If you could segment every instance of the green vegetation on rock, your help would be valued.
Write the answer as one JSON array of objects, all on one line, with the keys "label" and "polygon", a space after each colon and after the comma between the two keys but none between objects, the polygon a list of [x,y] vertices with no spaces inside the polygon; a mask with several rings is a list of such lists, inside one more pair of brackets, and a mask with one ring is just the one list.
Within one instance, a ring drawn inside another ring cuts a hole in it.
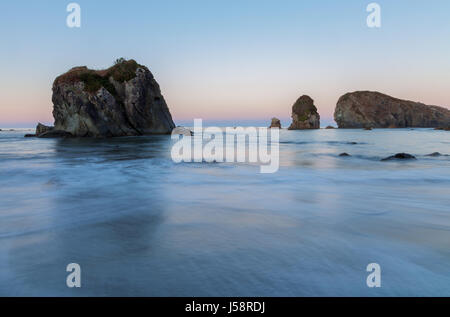
[{"label": "green vegetation on rock", "polygon": [[131,80],[136,77],[136,69],[141,68],[148,70],[145,66],[139,64],[134,60],[127,60],[123,58],[119,58],[115,62],[113,66],[105,70],[93,70],[86,67],[76,67],[64,74],[58,77],[55,81],[55,83],[73,83],[79,81],[83,82],[85,86],[85,90],[90,93],[95,93],[102,87],[109,91],[114,97],[118,96],[115,88],[110,79],[111,78],[120,83],[122,83]]},{"label": "green vegetation on rock", "polygon": [[102,86],[114,96],[118,95],[113,84],[109,81],[108,77],[103,77],[98,74],[94,71],[89,71],[91,72],[87,72],[80,74],[79,79],[83,82],[85,86],[85,90],[90,93],[94,93],[98,91]]}]

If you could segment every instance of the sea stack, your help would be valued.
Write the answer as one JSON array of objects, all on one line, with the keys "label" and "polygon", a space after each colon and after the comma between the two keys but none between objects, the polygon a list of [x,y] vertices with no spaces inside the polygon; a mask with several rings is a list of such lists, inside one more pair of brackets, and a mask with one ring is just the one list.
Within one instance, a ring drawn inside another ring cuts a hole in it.
[{"label": "sea stack", "polygon": [[443,126],[450,126],[450,110],[442,107],[426,105],[422,103],[398,99],[378,92],[364,91],[356,91],[358,92],[348,93],[339,98],[334,115],[335,120],[340,128],[396,128],[419,127],[427,128]]},{"label": "sea stack", "polygon": [[56,78],[53,85],[53,114],[55,121],[54,128],[50,131],[54,136],[99,137],[108,137],[156,134],[169,134],[175,126],[167,105],[161,93],[160,88],[149,69],[133,60],[118,59],[113,67],[103,70],[91,70],[84,66],[73,68],[66,73]]},{"label": "sea stack", "polygon": [[281,129],[281,123],[279,119],[277,118],[272,118],[270,127],[268,128],[277,128]]},{"label": "sea stack", "polygon": [[320,116],[314,104],[313,99],[306,95],[303,95],[296,101],[292,108],[292,117],[293,121],[288,130],[318,129],[320,128]]}]

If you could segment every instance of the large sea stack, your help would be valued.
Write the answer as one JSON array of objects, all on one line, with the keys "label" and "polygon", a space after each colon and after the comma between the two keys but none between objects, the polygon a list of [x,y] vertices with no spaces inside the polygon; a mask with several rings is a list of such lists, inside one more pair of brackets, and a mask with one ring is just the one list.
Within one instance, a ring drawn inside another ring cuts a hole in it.
[{"label": "large sea stack", "polygon": [[154,134],[169,134],[175,127],[170,112],[158,85],[149,69],[133,60],[118,59],[113,67],[105,70],[91,70],[84,66],[73,68],[66,73],[56,78],[53,85],[53,114],[55,121],[53,132],[64,132],[68,135],[80,137],[104,137],[127,136]]},{"label": "large sea stack", "polygon": [[314,104],[313,98],[312,100],[308,95],[303,95],[296,101],[292,108],[292,117],[293,121],[288,130],[318,129],[320,128],[320,116]]},{"label": "large sea stack", "polygon": [[431,127],[450,126],[450,110],[442,107],[434,106],[429,106],[422,103],[398,99],[378,92],[364,91],[357,91],[359,92],[348,93],[342,96],[339,100],[336,107],[334,115],[335,120],[340,128],[396,128],[419,127]]}]

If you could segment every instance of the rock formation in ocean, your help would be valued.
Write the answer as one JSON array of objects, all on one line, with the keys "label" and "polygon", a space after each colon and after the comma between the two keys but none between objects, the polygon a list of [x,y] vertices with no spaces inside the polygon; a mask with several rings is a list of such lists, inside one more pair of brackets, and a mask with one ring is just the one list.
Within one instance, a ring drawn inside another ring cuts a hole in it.
[{"label": "rock formation in ocean", "polygon": [[39,122],[36,128],[36,136],[38,136],[42,134],[53,130],[53,127],[51,127],[44,125],[40,123]]},{"label": "rock formation in ocean", "polygon": [[397,153],[397,154],[387,157],[381,160],[382,161],[400,160],[415,160],[416,158],[416,157],[410,154],[406,153]]},{"label": "rock formation in ocean", "polygon": [[292,117],[293,121],[288,130],[316,129],[320,129],[320,116],[314,104],[313,98],[312,100],[308,95],[303,95],[296,101],[292,108]]},{"label": "rock formation in ocean", "polygon": [[270,127],[268,128],[277,128],[281,129],[281,123],[279,119],[274,117],[275,118],[272,118]]},{"label": "rock formation in ocean", "polygon": [[378,92],[364,91],[357,91],[359,92],[348,93],[342,96],[337,103],[334,115],[335,120],[340,128],[396,128],[419,127],[429,127],[450,126],[450,110],[442,107],[434,106],[429,106],[422,103],[398,99]]},{"label": "rock formation in ocean", "polygon": [[169,134],[175,126],[167,105],[160,91],[160,87],[147,67],[140,65],[134,60],[118,59],[113,67],[105,70],[91,70],[84,66],[73,68],[66,73],[56,78],[53,85],[53,114],[55,121],[53,130],[39,135],[44,137],[59,136],[98,137],[130,136],[152,134]]}]

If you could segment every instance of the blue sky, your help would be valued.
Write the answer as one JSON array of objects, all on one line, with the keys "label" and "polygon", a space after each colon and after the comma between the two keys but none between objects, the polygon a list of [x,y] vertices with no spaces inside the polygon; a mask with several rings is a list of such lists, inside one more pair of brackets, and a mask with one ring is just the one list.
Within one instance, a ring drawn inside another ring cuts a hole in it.
[{"label": "blue sky", "polygon": [[0,126],[32,126],[38,121],[52,123],[51,85],[55,77],[74,66],[83,65],[93,68],[108,68],[117,57],[133,58],[149,67],[159,83],[176,123],[189,121],[194,118],[216,121],[224,120],[237,123],[252,120],[269,121],[274,115],[289,122],[291,106],[300,95],[307,94],[314,99],[324,122],[330,122],[337,99],[345,92],[359,90],[377,90],[397,97],[450,107],[450,0],[421,1],[415,0],[375,1],[381,5],[382,28],[372,30],[366,26],[366,6],[373,1],[350,0],[282,1],[249,0],[207,1],[124,1],[80,0],[82,24],[80,29],[71,29],[66,26],[66,7],[71,1],[56,0],[24,1],[2,1],[0,5],[0,69]]}]

